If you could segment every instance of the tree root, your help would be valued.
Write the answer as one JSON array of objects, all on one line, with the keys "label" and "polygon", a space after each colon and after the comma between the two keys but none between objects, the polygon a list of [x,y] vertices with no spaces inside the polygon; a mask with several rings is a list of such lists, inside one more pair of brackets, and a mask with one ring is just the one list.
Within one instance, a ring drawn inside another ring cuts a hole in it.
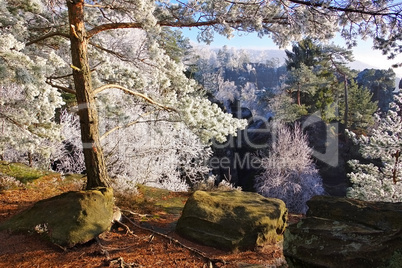
[{"label": "tree root", "polygon": [[120,227],[124,228],[125,234],[129,234],[133,236],[137,237],[126,224],[123,223],[119,220],[114,220],[113,225],[111,229],[115,229],[116,230]]},{"label": "tree root", "polygon": [[111,259],[110,256],[109,251],[124,250],[125,250],[132,247],[118,248],[110,248],[102,245],[98,237],[96,240],[101,249],[99,253],[103,255],[107,258],[103,261],[105,265],[110,267],[115,265],[117,264],[119,268],[125,268],[142,267],[142,266],[136,263],[126,263],[123,258],[124,257],[118,257]]},{"label": "tree root", "polygon": [[126,263],[123,258],[124,257],[116,257],[118,258],[110,259],[105,261],[105,265],[109,266],[109,267],[113,265],[119,265],[116,267],[122,268],[126,268],[143,267],[143,266],[136,263]]},{"label": "tree root", "polygon": [[[185,245],[176,239],[160,232],[158,232],[149,228],[143,227],[136,223],[128,217],[123,214],[122,215],[123,217],[131,223],[131,224],[140,229],[151,232],[152,234],[149,239],[150,243],[153,239],[155,234],[156,235],[165,238],[179,246],[188,250],[194,254],[204,259],[209,264],[205,267],[212,267],[216,266],[217,263],[221,263],[225,265],[229,263],[225,260],[213,258],[208,257],[205,253],[199,250]],[[131,213],[129,214],[136,215],[136,213],[130,212]]]}]

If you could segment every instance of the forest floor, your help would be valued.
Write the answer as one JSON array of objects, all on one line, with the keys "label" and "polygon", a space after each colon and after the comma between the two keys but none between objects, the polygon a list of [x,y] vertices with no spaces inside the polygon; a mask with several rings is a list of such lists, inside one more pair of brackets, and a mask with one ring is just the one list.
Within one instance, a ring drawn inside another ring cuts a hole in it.
[{"label": "forest floor", "polygon": [[[0,267],[125,267],[248,267],[286,267],[280,243],[249,251],[234,253],[200,245],[187,240],[175,233],[175,224],[190,193],[178,193],[147,187],[140,187],[138,194],[120,196],[116,194],[116,203],[123,212],[122,222],[129,227],[131,233],[121,227],[114,228],[100,235],[97,240],[65,250],[43,240],[35,234],[12,234],[6,231],[0,232]],[[57,195],[67,191],[78,190],[82,187],[82,181],[77,183],[77,178],[64,178],[57,174],[47,174],[26,184],[12,189],[0,190],[0,222],[31,206],[37,201]]]}]

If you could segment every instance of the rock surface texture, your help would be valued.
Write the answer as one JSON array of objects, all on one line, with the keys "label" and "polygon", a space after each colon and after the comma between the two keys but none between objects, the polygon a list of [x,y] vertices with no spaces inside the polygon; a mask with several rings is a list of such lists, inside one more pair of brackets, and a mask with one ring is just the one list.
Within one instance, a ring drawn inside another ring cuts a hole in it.
[{"label": "rock surface texture", "polygon": [[251,249],[269,243],[275,243],[281,239],[287,223],[287,210],[284,202],[278,199],[271,198],[267,198],[255,193],[237,191],[221,192],[214,192],[196,191],[188,200],[183,210],[182,215],[177,224],[176,231],[182,236],[203,244],[221,249],[233,251]]},{"label": "rock surface texture", "polygon": [[284,235],[284,254],[288,263],[289,267],[363,267],[386,267],[393,268],[402,267],[402,203],[368,202],[338,197],[316,196],[307,203],[309,207],[306,217],[298,223],[289,226]]},{"label": "rock surface texture", "polygon": [[33,233],[37,233],[54,243],[64,247],[71,247],[77,244],[87,242],[110,228],[113,216],[113,190],[108,188],[103,188],[96,190],[91,190],[74,192],[72,191],[47,199],[39,201],[32,207],[20,213],[0,224],[0,230],[9,230],[13,232],[22,231]]}]

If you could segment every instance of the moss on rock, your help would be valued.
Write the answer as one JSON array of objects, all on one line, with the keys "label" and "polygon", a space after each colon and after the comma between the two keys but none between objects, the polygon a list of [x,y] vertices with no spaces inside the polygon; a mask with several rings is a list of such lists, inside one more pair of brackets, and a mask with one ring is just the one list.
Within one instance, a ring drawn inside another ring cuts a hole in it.
[{"label": "moss on rock", "polygon": [[100,188],[98,189],[83,191],[72,191],[47,199],[39,201],[30,208],[20,213],[0,224],[0,230],[8,230],[12,232],[22,232],[37,233],[54,243],[61,246],[68,247],[87,242],[108,229],[112,223],[114,201],[113,200],[113,190],[110,188]]},{"label": "moss on rock", "polygon": [[267,243],[275,243],[280,240],[285,229],[287,221],[287,210],[284,202],[278,199],[271,198],[267,198],[255,193],[235,191],[223,192],[214,192],[196,191],[188,200],[185,206],[181,217],[178,222],[176,229],[179,234],[203,244],[231,251],[251,249],[257,246],[261,246]]}]

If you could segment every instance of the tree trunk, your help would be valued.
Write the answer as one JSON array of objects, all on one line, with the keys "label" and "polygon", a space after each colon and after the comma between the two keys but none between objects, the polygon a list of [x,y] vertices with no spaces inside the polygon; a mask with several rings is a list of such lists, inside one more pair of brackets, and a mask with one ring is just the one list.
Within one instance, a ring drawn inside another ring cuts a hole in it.
[{"label": "tree trunk", "polygon": [[86,36],[84,21],[84,0],[69,0],[67,3],[69,15],[72,64],[74,82],[79,111],[81,134],[87,174],[87,182],[86,189],[92,189],[98,187],[109,187],[109,182],[104,159],[100,144],[98,124],[99,123],[92,86],[90,68],[88,60],[87,50],[88,40]]},{"label": "tree trunk", "polygon": [[298,106],[301,106],[301,95],[300,84],[298,84],[297,97],[297,102]]},{"label": "tree trunk", "polygon": [[348,85],[347,76],[345,73],[344,78],[344,84],[345,106],[344,117],[344,121],[345,129],[349,128],[348,127],[348,116],[349,110],[348,93]]},{"label": "tree trunk", "polygon": [[32,153],[30,152],[28,152],[28,159],[29,167],[33,167],[33,160]]}]

